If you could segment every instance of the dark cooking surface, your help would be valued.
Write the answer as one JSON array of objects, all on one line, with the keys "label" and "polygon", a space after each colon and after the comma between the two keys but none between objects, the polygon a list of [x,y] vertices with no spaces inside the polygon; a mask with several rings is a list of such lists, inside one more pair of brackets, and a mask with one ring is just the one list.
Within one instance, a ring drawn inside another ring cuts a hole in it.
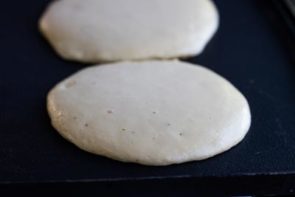
[{"label": "dark cooking surface", "polygon": [[253,116],[251,129],[245,139],[236,147],[225,153],[208,160],[164,167],[149,167],[123,163],[90,154],[80,150],[59,136],[50,125],[45,106],[47,92],[56,83],[72,73],[83,67],[79,64],[65,61],[59,58],[40,35],[37,29],[37,20],[49,1],[41,0],[14,1],[2,1],[0,11],[0,54],[1,58],[0,85],[0,182],[22,182],[108,180],[143,179],[182,177],[220,177],[271,174],[293,174],[295,169],[295,66],[290,60],[290,54],[284,43],[284,36],[278,30],[276,11],[271,10],[270,1],[244,0],[225,0],[216,2],[221,16],[221,22],[219,30],[202,55],[188,61],[202,64],[214,70],[228,79],[246,96],[249,101]]}]

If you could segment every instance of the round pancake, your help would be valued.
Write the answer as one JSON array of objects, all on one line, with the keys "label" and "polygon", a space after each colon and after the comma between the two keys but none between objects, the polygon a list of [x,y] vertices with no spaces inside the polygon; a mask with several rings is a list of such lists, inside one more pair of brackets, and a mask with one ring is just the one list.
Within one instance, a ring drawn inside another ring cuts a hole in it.
[{"label": "round pancake", "polygon": [[232,84],[217,74],[204,67],[178,61],[148,61],[144,62],[125,62],[91,67],[84,69],[62,81],[52,89],[48,95],[48,111],[53,125],[60,134],[83,150],[125,162],[133,162],[148,165],[165,165],[205,159],[227,150],[241,141],[249,129],[251,120],[249,107],[246,99]]},{"label": "round pancake", "polygon": [[139,60],[151,58],[169,58],[193,56],[202,52],[205,46],[217,29],[219,17],[216,9],[213,3],[209,0],[101,0],[60,0],[52,2],[39,21],[40,30],[57,52],[61,56],[65,59],[91,63],[124,60]]}]

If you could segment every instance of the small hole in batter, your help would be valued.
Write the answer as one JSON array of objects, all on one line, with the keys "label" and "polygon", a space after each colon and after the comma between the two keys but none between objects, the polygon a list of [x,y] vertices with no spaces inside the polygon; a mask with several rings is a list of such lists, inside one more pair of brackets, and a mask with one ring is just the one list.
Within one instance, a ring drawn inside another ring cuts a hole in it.
[{"label": "small hole in batter", "polygon": [[65,88],[69,88],[75,85],[76,85],[76,81],[72,80],[74,81],[71,81],[67,82],[65,86],[67,87]]}]

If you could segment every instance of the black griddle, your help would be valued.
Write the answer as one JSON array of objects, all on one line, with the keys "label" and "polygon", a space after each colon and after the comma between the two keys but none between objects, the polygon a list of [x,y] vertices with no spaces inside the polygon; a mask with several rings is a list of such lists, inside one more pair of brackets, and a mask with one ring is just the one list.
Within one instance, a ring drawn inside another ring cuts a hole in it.
[{"label": "black griddle", "polygon": [[245,95],[249,102],[252,114],[252,126],[246,137],[239,145],[224,153],[207,160],[163,167],[150,167],[127,163],[123,163],[84,152],[62,138],[52,127],[46,109],[46,93],[58,82],[86,65],[73,62],[65,61],[58,57],[38,31],[37,24],[38,19],[48,4],[49,0],[40,0],[14,1],[1,1],[0,12],[0,60],[1,64],[0,79],[0,188],[7,188],[14,192],[14,187],[23,188],[27,186],[31,188],[38,188],[49,187],[60,188],[59,184],[63,184],[62,188],[76,188],[107,185],[107,191],[117,191],[113,188],[122,188],[118,185],[140,187],[146,183],[156,188],[160,185],[167,184],[164,188],[175,189],[179,186],[191,186],[193,191],[205,191],[217,191],[232,194],[266,194],[293,193],[295,188],[295,66],[293,61],[294,55],[293,40],[284,21],[280,14],[282,9],[277,9],[277,1],[257,0],[233,0],[215,1],[220,13],[220,26],[216,34],[201,55],[185,60],[203,65],[215,71],[229,80]]}]

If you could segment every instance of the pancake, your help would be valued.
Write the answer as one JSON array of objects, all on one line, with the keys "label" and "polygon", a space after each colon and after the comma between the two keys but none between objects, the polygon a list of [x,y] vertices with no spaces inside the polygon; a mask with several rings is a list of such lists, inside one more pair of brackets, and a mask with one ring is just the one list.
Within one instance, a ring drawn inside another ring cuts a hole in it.
[{"label": "pancake", "polygon": [[51,3],[46,10],[39,22],[39,26],[41,31],[59,55],[65,59],[89,63],[93,63],[126,60],[161,59],[193,56],[201,53],[217,29],[219,21],[219,17],[216,9],[213,3],[209,0],[112,0],[59,0]]},{"label": "pancake", "polygon": [[53,126],[62,136],[83,150],[124,162],[133,162],[148,165],[166,165],[205,159],[225,151],[236,145],[243,139],[250,127],[251,117],[248,103],[244,96],[228,81],[210,70],[201,66],[178,61],[147,61],[143,62],[123,62],[86,68],[69,77],[56,85],[48,94],[48,110]]}]

